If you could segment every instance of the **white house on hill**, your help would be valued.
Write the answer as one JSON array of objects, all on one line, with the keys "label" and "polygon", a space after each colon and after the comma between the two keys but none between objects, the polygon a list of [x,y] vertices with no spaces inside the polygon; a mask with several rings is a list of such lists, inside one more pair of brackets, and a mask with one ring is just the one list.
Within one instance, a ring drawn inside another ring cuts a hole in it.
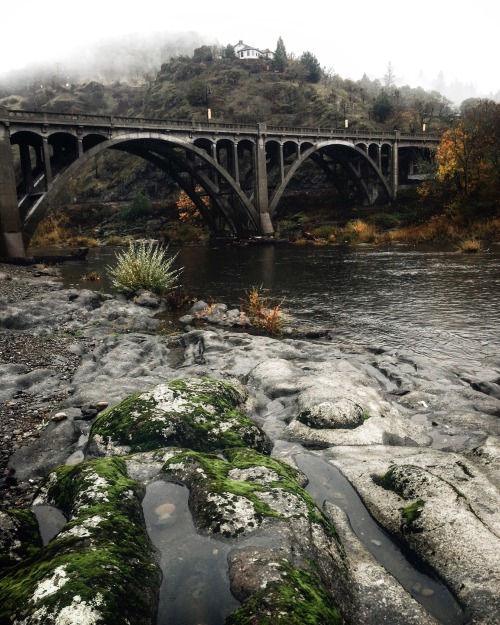
[{"label": "white house on hill", "polygon": [[247,45],[241,40],[234,46],[234,50],[237,57],[244,60],[258,59],[262,58],[269,59],[273,59],[275,53],[268,49],[264,50],[260,50],[252,46]]}]

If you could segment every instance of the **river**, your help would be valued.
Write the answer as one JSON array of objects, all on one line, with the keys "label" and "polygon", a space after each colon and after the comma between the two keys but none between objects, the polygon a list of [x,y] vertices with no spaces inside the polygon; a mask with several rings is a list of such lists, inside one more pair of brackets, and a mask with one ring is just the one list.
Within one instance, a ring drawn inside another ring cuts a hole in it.
[{"label": "river", "polygon": [[[218,248],[213,246],[185,247],[179,250],[176,265],[184,267],[181,283],[187,292],[198,298],[211,298],[216,301],[238,306],[247,289],[260,285],[277,301],[283,301],[282,307],[294,321],[318,324],[333,329],[339,341],[408,350],[473,366],[491,365],[497,357],[500,344],[500,243],[476,254],[459,253],[452,247],[392,245],[386,248],[365,246],[349,247],[274,245],[254,245]],[[62,266],[64,286],[82,286],[110,291],[110,284],[106,281],[105,266],[114,263],[116,251],[108,247],[89,252],[88,260],[84,264],[70,263]],[[102,275],[101,282],[82,282],[81,277],[93,269]]]}]

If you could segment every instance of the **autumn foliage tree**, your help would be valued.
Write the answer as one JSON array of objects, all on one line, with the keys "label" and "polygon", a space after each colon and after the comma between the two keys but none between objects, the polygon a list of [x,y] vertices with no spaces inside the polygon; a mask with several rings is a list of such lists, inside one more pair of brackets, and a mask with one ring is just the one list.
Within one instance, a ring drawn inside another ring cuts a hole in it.
[{"label": "autumn foliage tree", "polygon": [[[193,225],[200,225],[203,221],[200,211],[196,205],[186,193],[183,189],[176,203],[176,205],[180,221],[185,223],[189,223]],[[205,206],[209,206],[209,198],[202,195],[201,200]],[[202,192],[202,188],[198,185],[195,190],[198,194]]]},{"label": "autumn foliage tree", "polygon": [[472,200],[500,202],[500,104],[486,100],[468,111],[455,127],[444,132],[436,153],[437,181],[452,192],[459,204],[464,205]]}]

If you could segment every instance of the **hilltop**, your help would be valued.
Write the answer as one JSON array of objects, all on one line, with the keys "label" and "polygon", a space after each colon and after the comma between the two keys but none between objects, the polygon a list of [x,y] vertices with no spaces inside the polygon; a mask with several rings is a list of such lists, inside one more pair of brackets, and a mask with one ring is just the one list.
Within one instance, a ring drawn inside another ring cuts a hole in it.
[{"label": "hilltop", "polygon": [[268,58],[243,60],[236,57],[232,46],[216,46],[204,45],[193,49],[192,54],[179,54],[164,62],[155,75],[148,56],[143,59],[143,66],[136,58],[129,72],[106,69],[95,70],[95,77],[86,71],[87,80],[78,79],[79,73],[63,78],[45,73],[0,85],[1,93],[5,94],[0,103],[9,108],[61,112],[99,113],[128,116],[137,115],[175,119],[205,120],[210,107],[212,119],[222,122],[250,123],[263,122],[273,125],[343,128],[347,119],[350,128],[369,129],[392,129],[396,127],[403,131],[419,130],[424,122],[429,130],[439,130],[447,125],[457,112],[451,101],[438,92],[405,86],[397,88],[390,64],[383,80],[370,80],[366,75],[359,81],[346,79],[321,66],[312,52],[305,52],[301,57],[287,56],[283,64]]}]

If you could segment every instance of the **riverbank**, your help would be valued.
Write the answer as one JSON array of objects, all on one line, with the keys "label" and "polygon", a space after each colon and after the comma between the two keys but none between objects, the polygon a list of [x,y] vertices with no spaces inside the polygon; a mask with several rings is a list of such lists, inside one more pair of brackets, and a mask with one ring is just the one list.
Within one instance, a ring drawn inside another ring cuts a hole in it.
[{"label": "riverbank", "polygon": [[[436,201],[420,199],[414,187],[402,190],[397,201],[392,204],[354,207],[348,206],[332,206],[329,194],[312,192],[293,194],[286,198],[273,220],[276,240],[293,244],[336,245],[367,243],[375,245],[437,243],[454,245],[458,249],[468,242],[476,241],[476,249],[466,247],[465,251],[476,251],[500,240],[500,213],[494,203],[447,211]],[[138,213],[131,222],[122,217],[125,204],[100,202],[72,205],[70,209],[51,211],[38,227],[33,243],[38,246],[55,245],[83,246],[124,244],[130,239],[147,238],[174,245],[198,244],[210,241],[210,232],[199,216],[192,218],[189,213],[176,208],[176,202],[152,202],[150,214],[142,215]]]},{"label": "riverbank", "polygon": [[[28,507],[37,482],[57,465],[84,459],[87,437],[95,416],[104,405],[114,406],[128,396],[180,378],[216,378],[246,388],[245,412],[265,433],[274,444],[272,456],[290,463],[305,449],[345,473],[377,520],[437,571],[465,608],[466,623],[495,623],[500,611],[498,569],[500,461],[500,362],[467,371],[450,362],[404,348],[350,344],[328,331],[315,341],[291,337],[279,339],[233,331],[225,308],[204,328],[183,327],[166,337],[158,333],[162,303],[146,298],[136,303],[89,290],[61,289],[58,278],[32,268],[4,266],[0,268],[0,335],[2,340],[0,402],[0,440],[4,440],[3,457],[9,468],[3,483],[4,507]],[[367,559],[335,506],[329,512],[341,532],[357,594],[357,624],[379,622],[402,623],[394,605],[374,590],[380,570],[370,559],[374,577],[367,577],[360,564]],[[405,600],[406,623],[435,623],[403,590],[383,590]],[[372,606],[360,596],[369,586],[379,601]]]}]

